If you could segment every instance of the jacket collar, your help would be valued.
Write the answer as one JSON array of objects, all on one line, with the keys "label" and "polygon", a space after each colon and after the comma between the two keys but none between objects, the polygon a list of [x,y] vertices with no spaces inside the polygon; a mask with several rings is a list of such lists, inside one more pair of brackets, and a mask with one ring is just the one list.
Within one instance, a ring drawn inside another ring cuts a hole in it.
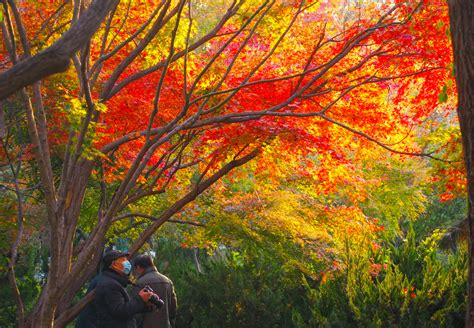
[{"label": "jacket collar", "polygon": [[155,266],[152,266],[145,268],[144,272],[137,278],[140,278],[151,272],[157,272],[157,270]]},{"label": "jacket collar", "polygon": [[109,277],[117,281],[123,286],[125,287],[126,285],[130,283],[128,276],[123,275],[125,274],[121,274],[112,269],[108,268],[103,271],[103,273],[104,275]]}]

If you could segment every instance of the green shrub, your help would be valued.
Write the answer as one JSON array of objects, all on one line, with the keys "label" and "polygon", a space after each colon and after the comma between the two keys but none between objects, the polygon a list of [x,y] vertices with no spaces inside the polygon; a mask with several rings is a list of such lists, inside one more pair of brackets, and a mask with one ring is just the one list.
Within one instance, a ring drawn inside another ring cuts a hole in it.
[{"label": "green shrub", "polygon": [[[464,246],[456,253],[441,252],[436,246],[442,234],[438,231],[416,245],[414,231],[410,228],[405,239],[398,243],[393,243],[375,252],[371,250],[364,252],[353,252],[343,270],[334,273],[332,277],[325,282],[312,287],[308,285],[310,291],[314,322],[314,326],[325,327],[464,327],[464,321],[467,268],[468,255]],[[374,275],[373,266],[379,266],[381,271]],[[383,262],[373,262],[377,258]]]},{"label": "green shrub", "polygon": [[[159,262],[172,263],[166,266],[167,273],[175,282],[179,304],[178,327],[403,327],[464,327],[467,264],[468,258],[465,244],[454,253],[441,251],[437,246],[443,232],[437,231],[420,242],[416,242],[414,230],[410,227],[405,238],[383,245],[378,249],[358,249],[356,245],[348,245],[346,254],[339,254],[341,261],[338,270],[326,270],[324,279],[302,273],[296,261],[277,252],[272,252],[270,248],[251,246],[239,249],[223,248],[210,255],[203,250],[180,249],[175,242],[173,247],[163,238],[159,249],[155,251],[162,257]],[[292,252],[291,245],[280,244],[278,248],[285,248]],[[201,272],[197,270],[198,261]]]}]

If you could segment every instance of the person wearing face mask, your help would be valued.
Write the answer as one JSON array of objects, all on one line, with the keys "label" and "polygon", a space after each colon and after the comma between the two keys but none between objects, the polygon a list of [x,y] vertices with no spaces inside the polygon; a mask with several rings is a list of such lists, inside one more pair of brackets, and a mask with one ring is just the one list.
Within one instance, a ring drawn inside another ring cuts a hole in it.
[{"label": "person wearing face mask", "polygon": [[144,290],[140,290],[137,297],[131,297],[126,290],[126,286],[131,283],[128,278],[132,268],[131,264],[128,260],[129,254],[116,250],[112,250],[105,253],[102,260],[104,269],[96,282],[94,304],[97,317],[97,327],[102,328],[132,328],[136,327],[134,315],[147,310],[147,303],[153,293]]}]

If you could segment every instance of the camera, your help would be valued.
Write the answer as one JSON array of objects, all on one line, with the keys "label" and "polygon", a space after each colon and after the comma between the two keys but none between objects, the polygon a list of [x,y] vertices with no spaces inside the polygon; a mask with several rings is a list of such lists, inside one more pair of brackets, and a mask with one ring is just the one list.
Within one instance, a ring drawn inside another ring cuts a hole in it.
[{"label": "camera", "polygon": [[153,293],[153,295],[147,300],[158,308],[160,308],[164,305],[164,301],[161,299],[160,299],[158,295],[154,293],[153,289],[150,286],[146,285],[143,289],[144,291]]}]

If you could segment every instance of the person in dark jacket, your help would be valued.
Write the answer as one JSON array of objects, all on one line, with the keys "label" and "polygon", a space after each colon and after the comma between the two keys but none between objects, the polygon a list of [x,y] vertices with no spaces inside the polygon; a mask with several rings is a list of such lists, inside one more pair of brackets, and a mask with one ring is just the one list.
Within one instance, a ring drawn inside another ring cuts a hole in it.
[{"label": "person in dark jacket", "polygon": [[142,289],[138,293],[138,297],[134,298],[130,297],[125,288],[130,282],[128,276],[131,270],[131,264],[128,260],[129,253],[125,253],[115,250],[111,250],[105,254],[103,258],[104,270],[97,280],[94,303],[97,317],[97,327],[102,328],[131,328],[136,327],[134,315],[147,309],[147,302],[153,294]]},{"label": "person in dark jacket", "polygon": [[137,327],[141,328],[174,327],[177,313],[177,300],[174,288],[173,283],[168,277],[158,272],[154,265],[151,257],[147,255],[139,255],[133,260],[134,270],[134,274],[137,278],[136,283],[138,287],[134,290],[137,291],[145,286],[150,286],[157,295],[164,301],[164,305],[160,308],[154,307],[152,311],[137,315]]}]

